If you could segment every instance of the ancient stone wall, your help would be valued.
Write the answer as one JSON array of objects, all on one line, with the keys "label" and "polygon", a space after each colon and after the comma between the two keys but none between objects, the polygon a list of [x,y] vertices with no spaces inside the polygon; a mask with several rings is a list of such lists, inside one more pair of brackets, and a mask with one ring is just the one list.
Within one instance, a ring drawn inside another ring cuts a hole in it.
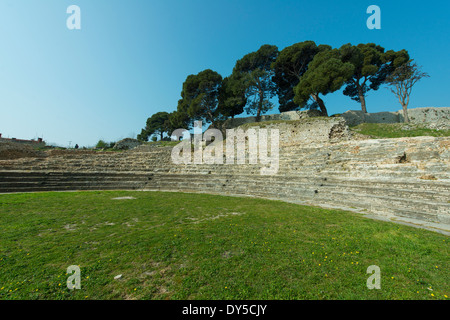
[{"label": "ancient stone wall", "polygon": [[[421,124],[427,124],[430,128],[445,129],[450,129],[450,107],[441,107],[437,108],[433,107],[427,107],[423,108],[416,108],[408,109],[409,118],[412,123]],[[402,110],[395,112],[364,113],[359,110],[350,110],[340,115],[340,117],[344,118],[349,126],[355,126],[362,123],[400,123],[404,121],[403,112]],[[261,116],[261,122],[283,120],[297,120],[321,116],[320,112],[316,110],[308,110],[306,111],[291,111],[278,114],[266,115]],[[257,121],[256,117],[245,117],[226,120],[223,125],[223,129],[228,129],[237,127],[245,124],[258,122]]]},{"label": "ancient stone wall", "polygon": [[[450,129],[450,107],[441,107],[439,108],[428,107],[424,108],[418,108],[408,109],[408,113],[411,123],[424,124],[431,128],[444,129]],[[351,110],[339,115],[346,120],[349,126],[355,126],[362,123],[400,123],[404,121],[403,112],[402,110],[395,112],[364,113],[358,110]]]},{"label": "ancient stone wall", "polygon": [[276,129],[279,131],[279,141],[282,146],[300,145],[321,142],[332,142],[334,141],[350,139],[350,134],[349,129],[344,119],[340,117],[305,117],[294,120],[289,120],[285,121],[275,120],[264,122],[245,124],[239,127],[245,130],[252,128],[257,129],[261,128],[269,130]]}]

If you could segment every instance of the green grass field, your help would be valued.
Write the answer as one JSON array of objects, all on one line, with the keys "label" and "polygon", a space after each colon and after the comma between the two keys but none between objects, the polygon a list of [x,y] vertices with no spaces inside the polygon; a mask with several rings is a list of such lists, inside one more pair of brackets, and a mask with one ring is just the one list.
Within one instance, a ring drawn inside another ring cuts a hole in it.
[{"label": "green grass field", "polygon": [[372,138],[390,138],[413,137],[423,136],[444,137],[450,137],[450,130],[440,130],[430,129],[417,124],[393,123],[394,124],[376,123],[363,123],[350,129],[354,131],[368,136]]},{"label": "green grass field", "polygon": [[[106,191],[102,192],[61,192],[0,195],[0,299],[266,299],[446,299],[450,296],[449,249],[449,238],[441,234],[396,224],[368,219],[354,213],[310,207],[269,200],[194,194],[151,192]],[[67,267],[78,264],[81,271],[81,289],[70,291],[67,287]],[[365,273],[370,265],[379,265],[381,272],[381,289],[368,289],[366,284],[370,274]],[[112,200],[114,197],[128,197],[137,199]]]}]

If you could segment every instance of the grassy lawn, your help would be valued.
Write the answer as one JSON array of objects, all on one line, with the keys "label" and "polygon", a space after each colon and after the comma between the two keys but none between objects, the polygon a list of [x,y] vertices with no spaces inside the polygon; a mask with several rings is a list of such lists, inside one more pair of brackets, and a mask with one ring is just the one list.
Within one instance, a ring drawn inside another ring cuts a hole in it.
[{"label": "grassy lawn", "polygon": [[[102,192],[66,192],[0,195],[0,299],[295,299],[447,299],[450,294],[450,277],[449,238],[444,235],[396,224],[371,220],[350,212],[323,209],[261,199],[241,198],[194,194],[151,192],[106,191]],[[67,268],[71,265],[79,265],[81,270],[81,289],[71,291],[66,288]],[[372,264],[381,268],[381,289],[369,290],[366,285],[369,275],[366,271]],[[114,197],[135,197],[135,199],[112,200]]]},{"label": "grassy lawn", "polygon": [[450,136],[450,130],[438,130],[426,128],[422,126],[415,124],[410,124],[396,123],[392,124],[374,123],[364,123],[357,126],[350,128],[354,131],[374,138],[393,138],[408,137],[427,136],[442,137],[446,137]]}]

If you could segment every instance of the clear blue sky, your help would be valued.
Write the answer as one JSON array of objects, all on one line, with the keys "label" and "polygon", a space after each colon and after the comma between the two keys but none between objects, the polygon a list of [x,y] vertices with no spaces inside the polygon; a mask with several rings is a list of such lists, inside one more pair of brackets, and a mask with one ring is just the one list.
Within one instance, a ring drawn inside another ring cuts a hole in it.
[{"label": "clear blue sky", "polygon": [[[420,81],[413,90],[410,107],[449,106],[450,40],[450,5],[448,1],[378,1],[226,0],[0,0],[0,37],[2,45],[0,52],[0,132],[4,137],[29,138],[42,137],[48,142],[64,146],[77,143],[81,146],[93,146],[100,139],[113,141],[138,134],[149,116],[158,111],[174,111],[180,96],[182,84],[188,75],[210,68],[225,76],[229,75],[237,59],[265,44],[277,45],[280,50],[292,44],[307,40],[338,47],[346,43],[355,44],[373,42],[392,50],[406,49],[431,77]],[[385,87],[367,96],[368,112],[400,110],[400,106],[394,97]],[[330,114],[343,112],[350,109],[360,109],[359,105],[339,92],[324,97]],[[382,30],[370,30],[366,27],[367,7],[374,4],[381,8]],[[77,4],[81,9],[81,30],[69,30],[66,26],[67,6]]]}]

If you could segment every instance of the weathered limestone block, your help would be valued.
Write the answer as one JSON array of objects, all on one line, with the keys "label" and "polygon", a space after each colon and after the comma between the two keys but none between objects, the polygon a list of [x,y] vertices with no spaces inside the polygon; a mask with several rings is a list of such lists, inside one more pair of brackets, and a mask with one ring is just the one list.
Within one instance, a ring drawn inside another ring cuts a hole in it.
[{"label": "weathered limestone block", "polygon": [[347,125],[344,119],[339,117],[313,117],[296,120],[291,120],[283,122],[263,122],[240,126],[244,131],[250,129],[258,129],[260,128],[269,130],[276,129],[279,131],[279,139],[280,145],[286,146],[293,145],[301,145],[324,142],[334,142],[342,140],[348,140],[350,137],[350,133]]},{"label": "weathered limestone block", "polygon": [[[434,107],[427,107],[425,108],[416,108],[408,110],[408,114],[412,123],[423,124],[430,128],[435,129],[442,130],[442,129],[446,130],[450,129],[450,107],[432,108]],[[399,110],[399,118],[400,122],[403,122],[403,113]]]},{"label": "weathered limestone block", "polygon": [[348,126],[354,126],[358,125],[362,123],[396,123],[400,122],[399,114],[396,112],[391,112],[369,113],[365,113],[359,110],[349,110],[341,115],[347,122]]}]

